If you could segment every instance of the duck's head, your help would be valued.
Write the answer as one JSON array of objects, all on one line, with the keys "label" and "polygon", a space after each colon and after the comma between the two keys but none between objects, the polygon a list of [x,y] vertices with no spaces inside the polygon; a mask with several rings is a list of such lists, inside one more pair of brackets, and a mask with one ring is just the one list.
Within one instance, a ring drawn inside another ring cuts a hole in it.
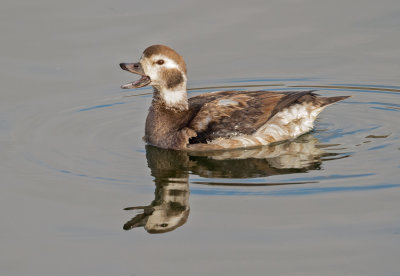
[{"label": "duck's head", "polygon": [[122,85],[121,88],[127,89],[132,88],[140,88],[148,85],[152,85],[157,93],[155,96],[159,97],[167,103],[171,102],[171,103],[184,97],[186,101],[186,84],[187,80],[186,75],[186,65],[182,57],[175,50],[163,45],[153,45],[147,48],[146,48],[138,63],[119,63],[122,69],[141,76],[139,80]]}]

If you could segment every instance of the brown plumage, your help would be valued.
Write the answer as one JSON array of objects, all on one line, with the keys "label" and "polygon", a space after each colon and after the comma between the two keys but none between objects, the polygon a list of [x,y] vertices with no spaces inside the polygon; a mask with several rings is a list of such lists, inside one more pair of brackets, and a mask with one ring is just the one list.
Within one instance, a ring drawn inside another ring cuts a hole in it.
[{"label": "brown plumage", "polygon": [[153,45],[146,49],[139,63],[133,64],[121,64],[121,68],[130,72],[142,75],[141,80],[123,86],[123,88],[132,88],[149,84],[154,87],[153,101],[146,120],[145,137],[146,142],[159,147],[186,150],[210,150],[258,146],[296,137],[310,130],[317,115],[328,105],[344,99],[349,96],[329,97],[320,97],[312,91],[292,92],[246,91],[224,91],[204,94],[187,99],[186,86],[186,65],[182,57],[169,47],[161,45]]}]

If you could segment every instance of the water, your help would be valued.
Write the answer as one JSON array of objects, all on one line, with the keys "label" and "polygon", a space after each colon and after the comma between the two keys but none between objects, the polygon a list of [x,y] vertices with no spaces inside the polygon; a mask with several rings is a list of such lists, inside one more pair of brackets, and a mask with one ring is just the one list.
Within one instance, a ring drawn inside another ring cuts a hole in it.
[{"label": "water", "polygon": [[[2,275],[153,275],[157,274],[194,275],[241,275],[246,274],[305,275],[398,275],[399,236],[400,158],[399,128],[400,88],[398,79],[400,68],[399,4],[395,1],[283,1],[230,3],[229,8],[222,2],[179,2],[83,1],[55,2],[44,0],[34,3],[5,1],[0,12],[2,36],[0,76],[2,85],[0,107],[0,184],[1,233],[0,270]],[[136,61],[145,47],[155,43],[164,43],[174,48],[183,55],[188,65],[190,96],[210,91],[232,89],[287,91],[315,89],[323,96],[351,95],[352,97],[325,109],[318,119],[314,131],[293,141],[256,149],[198,154],[168,151],[146,146],[141,139],[144,133],[144,122],[151,99],[150,88],[122,92],[119,86],[135,77],[117,68],[120,61]]]}]

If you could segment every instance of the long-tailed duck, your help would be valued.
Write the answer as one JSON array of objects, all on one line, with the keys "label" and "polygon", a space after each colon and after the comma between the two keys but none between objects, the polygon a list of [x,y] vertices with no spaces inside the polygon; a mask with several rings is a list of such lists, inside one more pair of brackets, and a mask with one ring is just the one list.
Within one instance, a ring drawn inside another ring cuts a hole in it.
[{"label": "long-tailed duck", "polygon": [[143,87],[151,84],[154,90],[152,103],[146,121],[144,138],[147,143],[163,148],[167,148],[179,150],[212,150],[251,147],[270,144],[274,142],[292,139],[311,130],[318,114],[328,105],[347,98],[349,96],[325,97],[320,97],[312,91],[292,92],[246,91],[226,91],[207,93],[187,99],[186,83],[187,84],[186,65],[182,57],[175,50],[163,45],[154,45],[146,48],[138,63],[120,63],[122,69],[141,76],[139,80],[120,86],[125,89]]}]

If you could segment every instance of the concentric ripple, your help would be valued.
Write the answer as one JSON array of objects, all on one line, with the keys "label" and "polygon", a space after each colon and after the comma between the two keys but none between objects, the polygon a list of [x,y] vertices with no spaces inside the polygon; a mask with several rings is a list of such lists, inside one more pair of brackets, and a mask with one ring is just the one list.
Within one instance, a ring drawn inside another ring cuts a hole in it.
[{"label": "concentric ripple", "polygon": [[[191,184],[191,192],[196,194],[235,195],[300,195],[306,193],[323,193],[327,192],[368,190],[398,187],[396,177],[399,167],[400,147],[399,142],[400,130],[397,121],[392,118],[400,114],[400,87],[375,86],[348,84],[320,84],[318,80],[310,79],[238,79],[194,83],[188,93],[193,95],[210,91],[238,89],[245,90],[256,90],[288,91],[316,89],[319,94],[328,96],[351,95],[349,99],[329,107],[320,116],[312,132],[293,141],[254,150],[245,150],[214,153],[205,153],[201,156],[186,155],[180,166],[175,168],[179,175],[187,175]],[[148,166],[153,170],[142,139],[145,119],[152,92],[147,88],[105,99],[89,99],[84,103],[74,106],[65,103],[36,113],[24,121],[15,131],[15,135],[24,146],[19,149],[19,157],[30,164],[31,172],[51,174],[57,177],[70,177],[86,179],[84,181],[100,182],[106,185],[123,185],[133,189],[151,191],[150,184],[155,177],[150,175]],[[155,157],[161,160],[160,153],[154,153]]]}]

